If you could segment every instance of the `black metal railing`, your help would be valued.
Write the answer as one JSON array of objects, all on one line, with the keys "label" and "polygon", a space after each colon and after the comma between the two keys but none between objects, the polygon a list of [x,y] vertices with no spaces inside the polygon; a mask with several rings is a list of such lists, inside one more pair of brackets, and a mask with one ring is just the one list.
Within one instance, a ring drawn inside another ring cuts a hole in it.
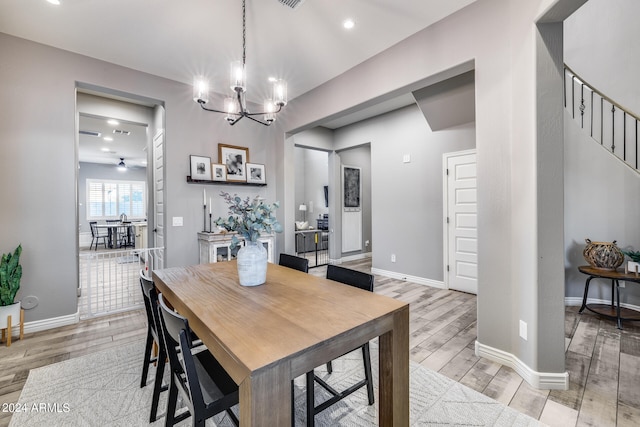
[{"label": "black metal railing", "polygon": [[639,173],[638,133],[640,117],[614,101],[587,83],[568,67],[565,64],[564,77],[564,105],[570,112],[572,116],[579,124],[582,129],[587,129],[592,138],[630,167]]},{"label": "black metal railing", "polygon": [[329,263],[328,249],[329,245],[329,231],[317,229],[313,230],[295,231],[296,240],[295,243],[295,248],[297,256],[308,258],[310,268],[326,265]]}]

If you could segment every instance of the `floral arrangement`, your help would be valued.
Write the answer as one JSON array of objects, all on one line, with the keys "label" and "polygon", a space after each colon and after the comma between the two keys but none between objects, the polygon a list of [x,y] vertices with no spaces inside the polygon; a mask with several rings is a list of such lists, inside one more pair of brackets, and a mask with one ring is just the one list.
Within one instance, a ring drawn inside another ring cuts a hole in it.
[{"label": "floral arrangement", "polygon": [[[235,231],[247,241],[256,242],[261,233],[282,232],[282,227],[275,217],[274,212],[279,206],[279,201],[272,204],[265,204],[258,196],[252,200],[248,197],[241,199],[236,193],[232,196],[228,193],[223,191],[220,194],[229,206],[229,216],[226,218],[219,217],[215,222],[216,225],[223,228],[228,231]],[[237,247],[240,241],[235,234],[232,238],[231,249]]]}]

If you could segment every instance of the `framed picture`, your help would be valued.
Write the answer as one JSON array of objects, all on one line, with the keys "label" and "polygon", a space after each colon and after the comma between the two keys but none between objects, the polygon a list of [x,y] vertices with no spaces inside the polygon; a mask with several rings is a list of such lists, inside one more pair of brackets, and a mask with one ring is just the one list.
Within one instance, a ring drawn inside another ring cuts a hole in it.
[{"label": "framed picture", "polygon": [[361,168],[348,166],[343,166],[343,194],[344,198],[343,205],[345,211],[359,211],[361,207],[360,203],[361,193],[361,179],[360,181]]},{"label": "framed picture", "polygon": [[217,164],[213,163],[211,164],[212,176],[212,180],[215,181],[226,181],[226,166],[222,164]]},{"label": "framed picture", "polygon": [[218,144],[218,162],[226,166],[226,181],[233,181],[246,182],[246,164],[249,159],[249,152],[248,148],[223,144]]},{"label": "framed picture", "polygon": [[211,180],[211,158],[207,157],[191,155],[190,160],[191,180]]},{"label": "framed picture", "polygon": [[246,163],[247,175],[247,183],[256,183],[265,184],[266,182],[265,170],[265,166],[262,164]]}]

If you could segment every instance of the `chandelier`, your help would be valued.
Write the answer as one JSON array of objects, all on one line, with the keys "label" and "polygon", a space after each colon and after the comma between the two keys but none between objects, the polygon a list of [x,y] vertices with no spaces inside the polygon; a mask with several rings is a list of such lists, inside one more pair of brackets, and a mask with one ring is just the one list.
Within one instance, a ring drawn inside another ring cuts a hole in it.
[{"label": "chandelier", "polygon": [[[251,113],[247,108],[245,99],[246,85],[246,70],[245,66],[246,58],[246,11],[245,0],[242,0],[242,61],[235,61],[231,63],[230,80],[230,88],[234,91],[234,95],[225,98],[223,110],[209,108],[205,106],[208,102],[209,86],[205,78],[197,77],[194,80],[193,93],[193,98],[200,106],[205,111],[220,113],[225,114],[225,118],[230,125],[234,125],[244,117],[263,125],[268,126],[276,120],[276,114],[287,104],[287,85],[285,80],[274,80],[272,90],[272,97],[264,101],[264,111]],[[262,121],[256,116],[264,116]]]}]

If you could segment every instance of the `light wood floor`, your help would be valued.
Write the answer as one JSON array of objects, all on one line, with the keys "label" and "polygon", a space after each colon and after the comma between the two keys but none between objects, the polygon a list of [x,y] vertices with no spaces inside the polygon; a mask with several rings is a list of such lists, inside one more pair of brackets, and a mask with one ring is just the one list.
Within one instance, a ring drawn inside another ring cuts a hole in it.
[{"label": "light wood floor", "polygon": [[[476,338],[476,299],[474,295],[433,288],[378,276],[375,283],[376,292],[410,303],[410,333],[411,359],[552,426],[635,426],[640,424],[640,323],[625,323],[623,331],[617,330],[614,322],[586,313],[579,315],[575,306],[566,309],[565,330],[567,341],[567,369],[570,374],[571,388],[567,391],[541,391],[532,388],[511,369],[475,356],[474,345]],[[8,425],[11,413],[1,412],[2,404],[17,401],[30,369],[54,363],[144,338],[146,330],[146,320],[142,310],[83,321],[78,324],[26,335],[23,341],[14,341],[10,347],[0,346],[0,427]],[[370,272],[370,259],[343,264],[348,267]],[[311,274],[325,275],[326,266],[311,270]]]}]

